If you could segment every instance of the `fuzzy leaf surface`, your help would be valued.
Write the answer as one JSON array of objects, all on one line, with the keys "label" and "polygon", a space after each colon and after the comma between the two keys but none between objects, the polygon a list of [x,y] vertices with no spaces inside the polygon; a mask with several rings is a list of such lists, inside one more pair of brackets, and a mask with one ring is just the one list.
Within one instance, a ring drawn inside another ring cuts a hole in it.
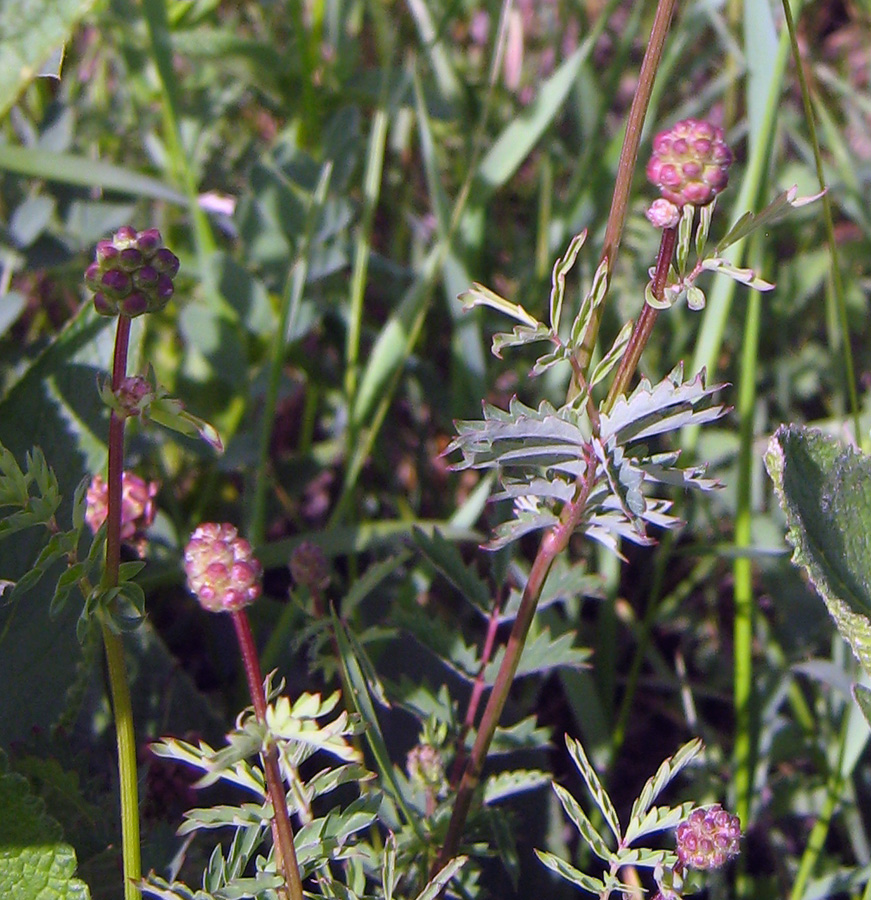
[{"label": "fuzzy leaf surface", "polygon": [[794,548],[793,561],[804,570],[824,601],[841,634],[850,645],[865,671],[871,673],[871,623],[867,617],[871,610],[871,459],[817,430],[795,425],[780,427],[770,441],[765,460],[788,525],[787,538]]}]

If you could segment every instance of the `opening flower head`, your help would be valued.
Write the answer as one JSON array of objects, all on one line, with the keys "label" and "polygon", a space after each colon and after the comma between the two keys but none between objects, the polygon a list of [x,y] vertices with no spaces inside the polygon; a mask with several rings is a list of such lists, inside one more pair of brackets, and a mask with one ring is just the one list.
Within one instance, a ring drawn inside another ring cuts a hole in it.
[{"label": "opening flower head", "polygon": [[[145,539],[145,532],[154,521],[156,510],[154,499],[159,489],[158,482],[148,482],[132,472],[125,471],[122,476],[121,525],[120,537],[122,541],[137,544],[141,556]],[[92,532],[96,533],[105,521],[108,513],[108,485],[100,475],[95,475],[87,490],[85,520]]]},{"label": "opening flower head", "polygon": [[679,861],[685,867],[703,870],[719,868],[731,858],[738,854],[741,834],[739,819],[725,810],[718,803],[709,807],[696,809],[676,828],[677,844],[676,850]]},{"label": "opening flower head", "polygon": [[203,607],[212,612],[231,612],[240,610],[254,602],[261,593],[261,565],[253,555],[250,544],[239,536],[236,527],[226,523],[205,523],[195,529],[184,551],[184,566],[189,588]]}]

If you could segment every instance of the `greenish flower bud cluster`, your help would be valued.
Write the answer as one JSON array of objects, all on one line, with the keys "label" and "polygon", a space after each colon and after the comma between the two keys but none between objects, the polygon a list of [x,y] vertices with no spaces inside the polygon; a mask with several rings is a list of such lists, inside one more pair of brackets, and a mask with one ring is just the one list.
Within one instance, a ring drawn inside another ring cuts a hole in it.
[{"label": "greenish flower bud cluster", "polygon": [[147,312],[156,312],[166,305],[175,290],[173,280],[179,269],[179,259],[163,245],[160,233],[155,227],[137,233],[131,226],[122,226],[110,240],[101,241],[97,244],[95,261],[86,270],[85,281],[88,288],[94,292],[94,307],[100,315],[135,317]]}]

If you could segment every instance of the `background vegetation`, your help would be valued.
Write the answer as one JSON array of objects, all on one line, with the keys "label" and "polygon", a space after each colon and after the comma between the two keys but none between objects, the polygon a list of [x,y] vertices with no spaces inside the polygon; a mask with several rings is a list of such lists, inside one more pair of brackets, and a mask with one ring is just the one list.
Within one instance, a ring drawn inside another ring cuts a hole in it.
[{"label": "background vegetation", "polygon": [[[451,471],[443,453],[455,432],[454,419],[479,418],[482,403],[563,401],[568,374],[556,369],[534,380],[527,351],[490,355],[490,335],[505,324],[485,309],[463,313],[455,297],[475,280],[545,316],[552,264],[578,231],[590,229],[565,299],[575,307],[597,264],[628,109],[656,4],[615,0],[516,0],[500,24],[501,4],[471,0],[318,0],[224,3],[210,0],[50,4],[63,24],[0,6],[5,59],[67,41],[60,80],[37,78],[20,93],[7,71],[0,124],[0,441],[19,458],[38,444],[56,471],[68,510],[76,484],[105,465],[106,414],[94,386],[111,357],[111,328],[84,304],[82,276],[95,242],[124,223],[158,227],[182,264],[173,303],[135,328],[133,358],[154,367],[158,381],[221,431],[226,452],[150,429],[130,429],[126,466],[161,485],[142,584],[149,618],[129,639],[138,740],[198,734],[215,743],[246,700],[228,621],[204,615],[184,589],[179,550],[201,520],[232,521],[249,537],[266,569],[265,598],[250,611],[265,670],[279,668],[291,696],[336,685],[335,657],[323,626],[327,602],[336,605],[393,701],[378,712],[393,760],[401,766],[430,713],[462,723],[488,623],[463,604],[427,538],[436,526],[504,609],[522,584],[536,544],[488,554],[477,548],[505,516],[478,473]],[[506,721],[523,765],[547,772],[579,794],[561,735],[580,737],[622,814],[661,760],[694,735],[706,741],[705,765],[684,776],[681,795],[739,810],[746,828],[741,867],[710,888],[738,896],[827,896],[858,889],[871,871],[867,727],[848,698],[854,665],[815,594],[792,567],[761,456],[769,437],[782,422],[810,422],[839,434],[869,435],[868,316],[871,155],[871,7],[866,0],[793,3],[837,241],[829,247],[820,204],[803,207],[736,252],[777,288],[760,298],[718,281],[701,313],[680,305],[661,315],[641,369],[656,381],[678,362],[728,384],[729,417],[680,439],[686,459],[704,462],[725,487],[715,494],[673,497],[687,527],[651,548],[623,547],[627,562],[579,540],[554,573],[536,627],[553,644],[513,690]],[[94,897],[118,896],[112,736],[97,643],[77,641],[75,604],[49,617],[50,578],[0,610],[0,744],[63,826]],[[818,190],[809,127],[779,1],[689,0],[679,4],[646,122],[642,161],[656,129],[689,115],[723,124],[737,158],[711,233],[795,183],[803,195]],[[570,893],[532,855],[536,846],[571,858],[577,850],[555,798],[542,786],[503,808],[521,838],[486,865],[481,884],[491,894]],[[640,308],[659,239],[642,214],[654,195],[639,166],[624,242],[603,321],[603,347]],[[143,752],[146,864],[163,871],[178,848],[173,834],[191,794],[176,770],[163,770]],[[291,552],[304,540],[316,542],[329,560],[330,582],[321,599],[290,578]],[[0,577],[14,583],[36,558],[26,531],[0,543]],[[735,671],[750,693],[735,707]]]}]

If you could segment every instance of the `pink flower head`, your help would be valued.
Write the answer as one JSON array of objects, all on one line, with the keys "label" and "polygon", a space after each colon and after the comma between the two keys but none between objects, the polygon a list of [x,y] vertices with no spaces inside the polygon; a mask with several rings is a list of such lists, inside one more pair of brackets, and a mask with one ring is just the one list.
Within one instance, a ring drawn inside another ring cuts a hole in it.
[{"label": "pink flower head", "polygon": [[[122,476],[121,524],[120,538],[126,542],[143,542],[144,533],[153,522],[156,511],[154,500],[159,488],[158,483],[146,481],[133,473],[125,471]],[[85,520],[92,532],[96,533],[105,521],[108,513],[108,486],[100,475],[95,475],[87,489]]]},{"label": "pink flower head", "polygon": [[250,544],[238,535],[236,528],[230,524],[205,523],[195,529],[184,551],[184,566],[189,588],[204,608],[212,612],[237,611],[252,603],[261,593],[261,565],[253,555]]}]

